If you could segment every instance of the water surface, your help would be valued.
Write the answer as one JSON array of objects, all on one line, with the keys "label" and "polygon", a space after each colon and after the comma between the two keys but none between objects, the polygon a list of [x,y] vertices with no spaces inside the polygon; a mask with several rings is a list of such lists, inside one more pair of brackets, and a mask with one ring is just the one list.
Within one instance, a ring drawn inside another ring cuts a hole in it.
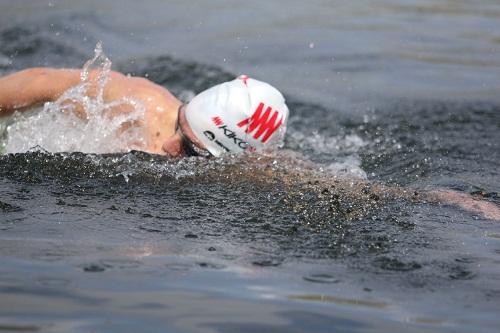
[{"label": "water surface", "polygon": [[[38,65],[81,67],[92,55],[97,40],[102,40],[115,69],[148,77],[185,99],[212,85],[243,72],[274,83],[286,94],[292,112],[284,151],[275,157],[171,160],[138,152],[109,154],[49,153],[40,148],[0,156],[0,331],[105,332],[167,331],[176,332],[330,332],[334,330],[345,332],[496,332],[499,324],[500,224],[456,207],[412,199],[412,193],[431,188],[445,188],[465,192],[483,191],[491,202],[499,203],[500,129],[498,39],[500,8],[495,1],[390,1],[345,3],[333,1],[290,2],[286,7],[277,1],[236,4],[230,1],[194,2],[171,1],[119,2],[26,1],[0,3],[0,74]],[[379,193],[374,185],[359,185],[367,180],[399,189]],[[26,128],[33,135],[41,127]]]}]

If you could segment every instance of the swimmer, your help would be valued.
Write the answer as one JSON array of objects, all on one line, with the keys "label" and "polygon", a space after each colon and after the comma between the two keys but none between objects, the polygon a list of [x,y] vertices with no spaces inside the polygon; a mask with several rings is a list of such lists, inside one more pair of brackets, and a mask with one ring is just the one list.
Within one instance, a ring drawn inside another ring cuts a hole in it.
[{"label": "swimmer", "polygon": [[[111,72],[103,93],[104,103],[129,98],[139,103],[145,108],[145,115],[140,124],[133,124],[143,128],[146,145],[141,150],[151,153],[177,157],[197,155],[210,156],[219,156],[224,153],[238,153],[246,151],[258,151],[277,143],[284,134],[289,113],[283,97],[279,91],[270,85],[244,75],[226,83],[220,84],[199,94],[189,104],[184,105],[166,89],[144,78],[126,76],[117,72]],[[32,68],[0,78],[0,116],[33,107],[39,104],[56,101],[64,92],[80,83],[80,70],[70,69]],[[87,95],[95,99],[98,89],[98,70],[90,73],[90,85],[87,90]],[[130,105],[120,104],[111,111],[113,115],[130,112]],[[76,112],[85,119],[85,112],[81,106],[76,105]]]},{"label": "swimmer", "polygon": [[[112,71],[103,92],[103,99],[108,102],[130,98],[142,104],[145,109],[144,120],[127,126],[143,126],[146,145],[143,150],[150,153],[164,155],[174,158],[189,156],[219,156],[225,153],[236,154],[246,152],[261,151],[280,142],[286,130],[286,123],[288,119],[288,109],[281,93],[271,85],[243,75],[231,81],[217,85],[195,96],[191,102],[184,104],[163,87],[144,78],[128,76]],[[56,101],[65,91],[81,83],[81,71],[76,69],[31,68],[0,78],[0,116],[27,109],[46,102]],[[456,205],[469,211],[480,214],[490,219],[500,220],[500,208],[491,202],[485,201],[482,197],[446,190],[426,192],[425,197],[420,196],[420,200]],[[99,71],[90,71],[87,93],[89,97],[95,98],[98,93],[98,83]],[[411,191],[390,189],[388,186],[368,185],[369,190],[375,195],[385,192],[400,193],[406,193]],[[116,108],[112,110],[112,115],[129,112],[131,107],[120,103]],[[82,106],[76,105],[75,112],[85,120],[85,113]],[[360,188],[359,194],[367,188],[367,183],[361,182],[354,187]],[[340,181],[337,185],[347,188],[353,184],[344,185]],[[361,199],[361,195],[353,194],[352,199]],[[301,175],[290,174],[290,177],[295,179]]]}]

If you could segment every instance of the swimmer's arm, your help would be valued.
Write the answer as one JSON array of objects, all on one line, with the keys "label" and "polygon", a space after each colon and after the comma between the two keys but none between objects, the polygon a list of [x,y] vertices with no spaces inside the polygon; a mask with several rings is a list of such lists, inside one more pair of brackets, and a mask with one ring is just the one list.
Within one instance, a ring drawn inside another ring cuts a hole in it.
[{"label": "swimmer's arm", "polygon": [[427,200],[445,204],[452,204],[471,212],[479,214],[489,219],[500,221],[500,207],[493,203],[485,200],[482,195],[471,195],[467,193],[463,193],[449,190],[436,190],[427,192],[426,197]]},{"label": "swimmer's arm", "polygon": [[481,215],[489,219],[500,221],[500,207],[492,202],[485,200],[485,196],[480,193],[478,194],[472,194],[443,189],[424,191],[415,191],[399,187],[391,187],[379,184],[370,184],[370,193],[374,194],[380,197],[387,195],[397,198],[405,198],[412,201],[437,203],[447,205],[453,205],[461,208],[467,211]]},{"label": "swimmer's arm", "polygon": [[80,82],[80,71],[71,69],[33,68],[29,68],[0,78],[0,116],[6,115],[14,111],[29,108],[45,102],[54,101],[68,89],[76,85]]},{"label": "swimmer's arm", "polygon": [[[0,78],[0,117],[18,110],[20,111],[43,103],[57,100],[65,91],[81,82],[80,74],[82,70],[76,69],[30,68]],[[127,76],[112,70],[104,92],[104,100],[109,101],[121,99],[126,97],[142,102],[147,109],[177,110],[180,103],[168,90],[144,78]],[[89,75],[89,85],[87,89],[87,95],[93,97],[97,94],[97,79],[98,71],[91,71]]]}]

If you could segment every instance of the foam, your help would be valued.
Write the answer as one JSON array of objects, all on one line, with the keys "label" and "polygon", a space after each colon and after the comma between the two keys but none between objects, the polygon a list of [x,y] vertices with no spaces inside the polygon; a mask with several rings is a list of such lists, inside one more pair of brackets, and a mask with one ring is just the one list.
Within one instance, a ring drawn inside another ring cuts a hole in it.
[{"label": "foam", "polygon": [[362,179],[367,179],[367,174],[361,167],[362,162],[358,152],[368,144],[359,136],[355,134],[332,136],[323,135],[316,132],[307,135],[301,132],[291,132],[287,141],[294,150],[305,152],[307,155],[320,156],[329,162],[315,161],[321,166],[322,170],[331,172],[337,176],[344,177],[351,177]]}]

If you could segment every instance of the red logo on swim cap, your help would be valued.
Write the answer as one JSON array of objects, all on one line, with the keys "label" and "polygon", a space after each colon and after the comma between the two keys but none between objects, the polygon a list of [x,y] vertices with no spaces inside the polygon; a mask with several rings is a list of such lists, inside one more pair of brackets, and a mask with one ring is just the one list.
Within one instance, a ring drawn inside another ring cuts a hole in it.
[{"label": "red logo on swim cap", "polygon": [[245,85],[247,85],[247,80],[250,78],[246,75],[242,75],[238,77],[241,81],[242,80]]},{"label": "red logo on swim cap", "polygon": [[224,124],[221,118],[217,116],[216,117],[212,117],[212,120],[213,122],[216,126],[220,126]]},{"label": "red logo on swim cap", "polygon": [[265,143],[274,132],[279,128],[282,123],[282,118],[278,120],[279,112],[273,111],[271,107],[266,108],[265,112],[263,112],[264,108],[264,104],[261,102],[251,117],[245,119],[241,121],[237,124],[238,127],[242,127],[248,125],[245,131],[247,134],[252,132],[256,130],[253,136],[254,139],[258,139],[263,135],[261,142]]}]

